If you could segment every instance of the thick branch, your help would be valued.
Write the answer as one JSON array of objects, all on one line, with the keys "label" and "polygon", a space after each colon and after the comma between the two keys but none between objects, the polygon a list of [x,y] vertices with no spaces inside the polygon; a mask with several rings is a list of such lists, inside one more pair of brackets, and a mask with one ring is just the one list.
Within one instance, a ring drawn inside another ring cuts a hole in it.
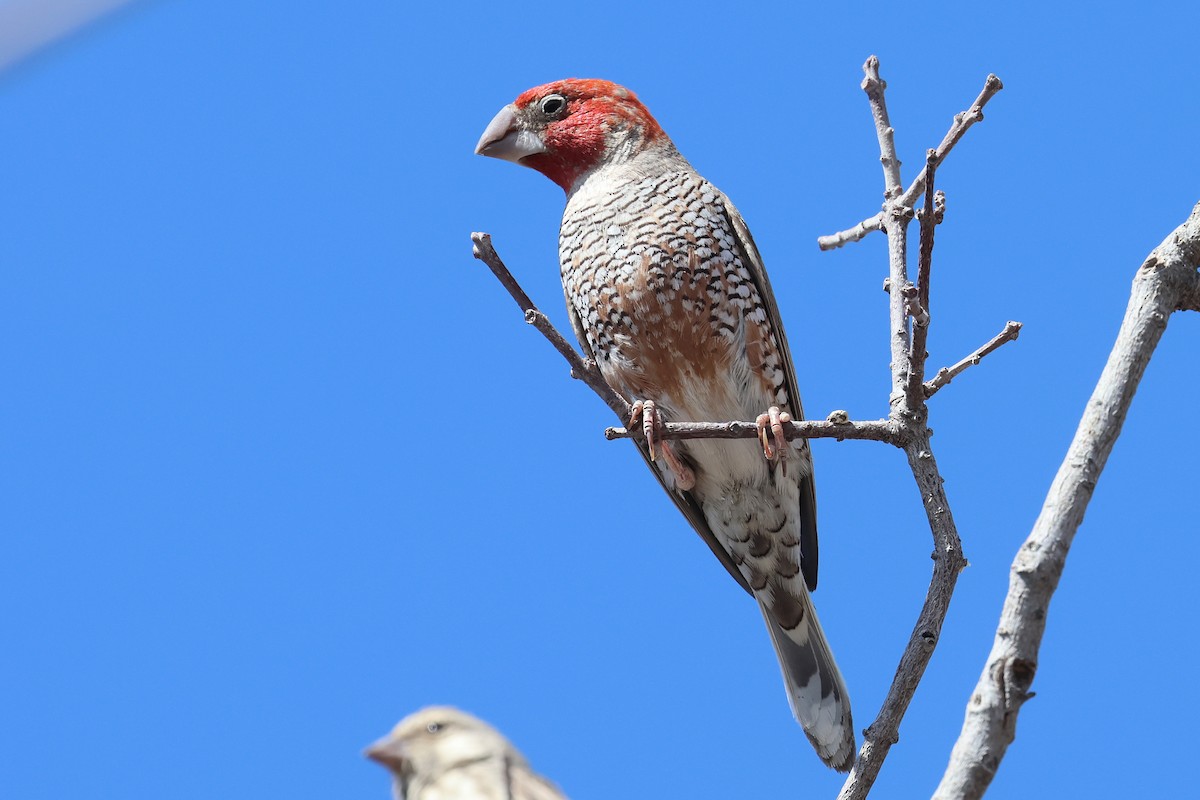
[{"label": "thick branch", "polygon": [[1177,310],[1183,310],[1200,311],[1200,274],[1198,274],[1193,281],[1193,285],[1190,291],[1184,293]]},{"label": "thick branch", "polygon": [[[972,125],[983,119],[982,109],[1004,85],[994,74],[987,77],[983,90],[969,109],[956,115],[950,128],[935,152],[935,166],[940,164]],[[821,250],[830,250],[861,239],[870,233],[881,229],[886,218],[883,211],[844,231],[818,238],[818,244]],[[923,170],[897,201],[902,205],[910,207],[925,189],[927,172]]]},{"label": "thick branch", "polygon": [[1022,327],[1022,322],[1009,321],[1001,332],[975,351],[950,367],[944,367],[939,370],[933,379],[924,383],[923,387],[925,396],[930,397],[971,366],[979,364],[983,358],[1007,342],[1016,340]]},{"label": "thick branch", "polygon": [[941,800],[982,797],[1015,735],[1018,714],[1034,678],[1050,600],[1058,584],[1074,536],[1083,519],[1090,497],[1115,443],[1142,375],[1172,313],[1195,287],[1197,267],[1200,263],[1200,207],[1197,203],[1188,219],[1151,253],[1134,278],[1130,301],[1114,346],[1063,463],[1050,488],[1043,509],[1012,564],[1009,587],[991,652],[967,707],[964,724],[935,797]]}]

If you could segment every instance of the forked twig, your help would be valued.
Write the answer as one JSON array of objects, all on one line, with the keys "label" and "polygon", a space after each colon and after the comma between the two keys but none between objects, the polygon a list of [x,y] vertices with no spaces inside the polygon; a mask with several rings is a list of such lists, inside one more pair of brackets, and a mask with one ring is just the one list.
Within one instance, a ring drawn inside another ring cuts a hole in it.
[{"label": "forked twig", "polygon": [[[967,110],[956,115],[949,130],[935,151],[934,166],[940,165],[952,149],[962,138],[970,127],[983,119],[983,108],[1004,86],[996,75],[989,75],[981,92],[972,105]],[[869,233],[883,229],[884,215],[882,211],[846,230],[818,238],[818,244],[821,250],[831,250],[862,239]],[[900,205],[911,206],[924,191],[928,173],[924,169],[899,199]]]}]

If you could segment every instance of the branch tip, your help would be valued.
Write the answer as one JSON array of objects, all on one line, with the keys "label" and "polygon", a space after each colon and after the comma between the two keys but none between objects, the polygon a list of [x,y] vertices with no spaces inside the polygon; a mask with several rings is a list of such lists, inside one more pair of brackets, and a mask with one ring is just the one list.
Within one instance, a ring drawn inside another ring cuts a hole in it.
[{"label": "branch tip", "polygon": [[983,358],[993,352],[1004,344],[1017,339],[1023,326],[1020,322],[1008,321],[1002,331],[982,346],[952,366],[940,368],[934,378],[924,383],[924,392],[926,398],[930,397],[971,366],[979,364]]}]

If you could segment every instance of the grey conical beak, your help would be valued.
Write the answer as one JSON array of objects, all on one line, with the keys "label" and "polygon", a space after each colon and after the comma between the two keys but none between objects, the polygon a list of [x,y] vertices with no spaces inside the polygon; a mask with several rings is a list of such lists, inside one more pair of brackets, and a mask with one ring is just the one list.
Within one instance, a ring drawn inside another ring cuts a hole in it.
[{"label": "grey conical beak", "polygon": [[508,160],[518,164],[522,158],[547,151],[545,145],[535,133],[519,127],[516,109],[511,103],[500,110],[485,129],[475,149],[476,154]]},{"label": "grey conical beak", "polygon": [[404,743],[389,736],[374,743],[365,749],[363,753],[366,757],[394,771],[399,772],[404,770],[408,759],[408,753]]}]

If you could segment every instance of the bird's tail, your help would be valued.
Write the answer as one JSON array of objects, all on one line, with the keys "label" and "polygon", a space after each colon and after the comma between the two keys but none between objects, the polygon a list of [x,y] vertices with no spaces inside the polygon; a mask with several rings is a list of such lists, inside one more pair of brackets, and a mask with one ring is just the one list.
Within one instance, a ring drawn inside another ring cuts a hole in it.
[{"label": "bird's tail", "polygon": [[827,765],[840,772],[848,772],[855,761],[856,745],[848,693],[844,682],[825,637],[807,591],[801,588],[796,599],[802,607],[798,624],[790,630],[784,630],[763,600],[759,601],[781,668],[791,709],[820,757]]}]

